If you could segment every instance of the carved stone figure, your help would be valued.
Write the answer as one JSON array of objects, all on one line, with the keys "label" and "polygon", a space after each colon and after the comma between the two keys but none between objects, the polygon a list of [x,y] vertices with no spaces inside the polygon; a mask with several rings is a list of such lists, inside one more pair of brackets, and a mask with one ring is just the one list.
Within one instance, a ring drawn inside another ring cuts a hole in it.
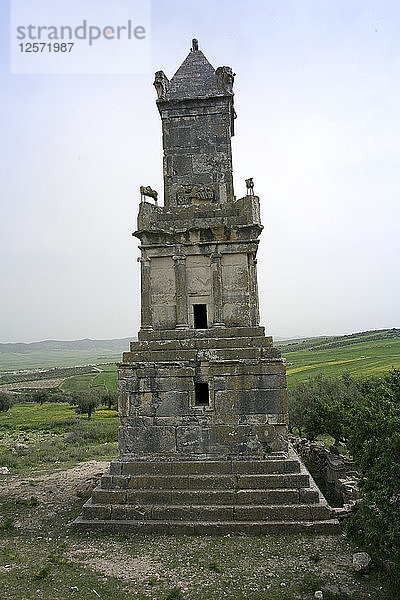
[{"label": "carved stone figure", "polygon": [[166,97],[169,85],[169,81],[168,79],[162,70],[161,71],[157,71],[155,74],[155,79],[153,84],[156,89],[158,99],[165,99]]},{"label": "carved stone figure", "polygon": [[154,191],[150,186],[140,186],[140,190],[141,198],[142,202],[144,199],[144,197],[150,197],[154,199],[157,204],[158,193],[155,189]]},{"label": "carved stone figure", "polygon": [[229,94],[233,94],[233,85],[234,81],[235,73],[233,73],[232,68],[227,66],[221,66],[216,69],[216,75],[218,84],[225,92]]},{"label": "carved stone figure", "polygon": [[253,178],[249,178],[245,180],[246,183],[247,195],[254,195],[254,183]]},{"label": "carved stone figure", "polygon": [[177,192],[177,203],[182,205],[183,204],[190,204],[194,201],[198,200],[212,202],[215,196],[214,190],[210,186],[188,185],[178,187]]}]

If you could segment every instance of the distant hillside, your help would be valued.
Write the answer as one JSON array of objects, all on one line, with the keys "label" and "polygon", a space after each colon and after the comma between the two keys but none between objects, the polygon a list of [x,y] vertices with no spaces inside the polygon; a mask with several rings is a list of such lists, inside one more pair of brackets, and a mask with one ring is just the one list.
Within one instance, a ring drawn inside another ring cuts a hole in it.
[{"label": "distant hillside", "polygon": [[[342,336],[330,336],[277,341],[277,346],[281,348],[283,356],[287,359],[289,385],[296,380],[313,376],[321,372],[328,374],[337,374],[344,370],[359,374],[377,373],[394,366],[400,367],[400,329],[394,329],[366,331]],[[102,340],[87,339],[70,341],[49,340],[31,343],[0,343],[0,372],[9,371],[38,369],[118,362],[123,352],[129,350],[129,341],[137,339],[133,336],[120,339]]]},{"label": "distant hillside", "polygon": [[128,338],[105,340],[94,340],[88,339],[69,341],[48,340],[39,342],[27,343],[0,343],[0,372],[58,367],[67,367],[81,365],[106,363],[119,361],[123,351],[129,350],[129,342],[137,338],[133,336]]},{"label": "distant hillside", "polygon": [[395,328],[386,330],[375,330],[340,336],[335,336],[320,338],[311,338],[307,340],[293,340],[288,343],[278,344],[287,362],[288,385],[292,386],[298,381],[313,377],[320,373],[331,376],[336,376],[347,370],[355,376],[362,375],[378,375],[393,367],[400,368],[400,329]]},{"label": "distant hillside", "polygon": [[338,336],[307,338],[292,340],[284,340],[275,344],[279,347],[283,348],[285,353],[307,349],[318,351],[323,349],[336,348],[360,343],[382,340],[386,340],[400,337],[400,329],[394,328],[382,330],[373,330]]},{"label": "distant hillside", "polygon": [[126,348],[129,343],[135,337],[128,337],[120,339],[99,340],[85,339],[68,341],[48,340],[29,343],[0,343],[0,353],[27,353],[39,351],[54,351],[77,350],[92,350],[100,348],[105,348],[119,350],[124,347]]}]

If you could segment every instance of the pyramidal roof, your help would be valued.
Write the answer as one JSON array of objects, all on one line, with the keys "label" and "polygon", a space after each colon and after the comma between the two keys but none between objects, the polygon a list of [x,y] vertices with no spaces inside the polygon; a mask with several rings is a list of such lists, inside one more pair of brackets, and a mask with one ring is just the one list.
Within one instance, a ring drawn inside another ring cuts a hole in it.
[{"label": "pyramidal roof", "polygon": [[170,81],[168,92],[168,99],[181,99],[212,96],[224,94],[218,84],[215,70],[200,50],[196,49],[192,49]]}]

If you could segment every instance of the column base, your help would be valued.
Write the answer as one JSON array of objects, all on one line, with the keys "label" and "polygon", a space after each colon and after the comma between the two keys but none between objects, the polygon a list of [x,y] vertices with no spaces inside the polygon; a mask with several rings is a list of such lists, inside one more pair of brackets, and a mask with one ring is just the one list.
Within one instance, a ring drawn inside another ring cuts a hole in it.
[{"label": "column base", "polygon": [[178,324],[180,325],[176,325],[175,329],[179,330],[188,329],[189,329],[189,325],[187,324]]}]

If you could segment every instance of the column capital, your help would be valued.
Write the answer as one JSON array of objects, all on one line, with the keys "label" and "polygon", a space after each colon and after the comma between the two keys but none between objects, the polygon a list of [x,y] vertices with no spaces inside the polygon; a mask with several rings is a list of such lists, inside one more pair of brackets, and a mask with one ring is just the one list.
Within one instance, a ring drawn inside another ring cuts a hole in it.
[{"label": "column capital", "polygon": [[210,258],[210,263],[220,263],[222,256],[222,255],[219,251],[217,246],[214,251],[211,253]]},{"label": "column capital", "polygon": [[137,262],[142,263],[150,263],[151,259],[148,255],[145,249],[141,249],[141,256],[137,258]]},{"label": "column capital", "polygon": [[175,261],[184,261],[186,260],[186,256],[182,250],[181,245],[182,244],[176,244],[174,250],[174,254],[172,255],[172,259]]},{"label": "column capital", "polygon": [[174,254],[172,257],[173,260],[177,262],[185,262],[186,260],[186,255],[182,254]]}]

